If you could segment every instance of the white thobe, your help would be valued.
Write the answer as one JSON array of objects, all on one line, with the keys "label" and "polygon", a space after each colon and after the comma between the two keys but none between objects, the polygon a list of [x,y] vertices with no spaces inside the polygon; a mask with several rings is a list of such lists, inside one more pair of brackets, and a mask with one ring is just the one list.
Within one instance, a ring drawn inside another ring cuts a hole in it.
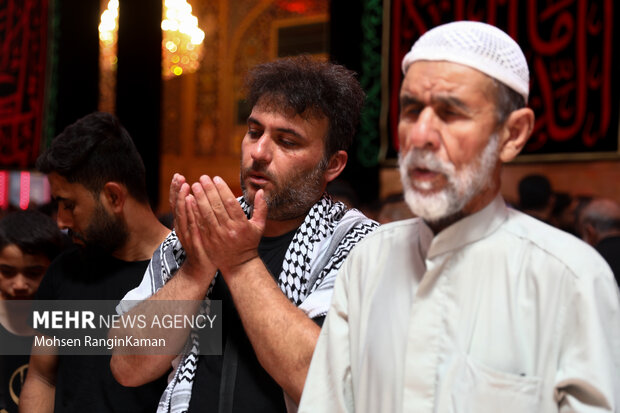
[{"label": "white thobe", "polygon": [[435,236],[422,220],[416,219],[393,223],[382,227],[355,248],[341,269],[336,283],[332,305],[324,324],[310,368],[300,407],[301,413],[358,412],[380,413],[417,412],[501,412],[620,411],[620,295],[611,271],[603,259],[589,246],[576,238],[519,212],[507,208],[499,196],[482,210],[455,223]]}]

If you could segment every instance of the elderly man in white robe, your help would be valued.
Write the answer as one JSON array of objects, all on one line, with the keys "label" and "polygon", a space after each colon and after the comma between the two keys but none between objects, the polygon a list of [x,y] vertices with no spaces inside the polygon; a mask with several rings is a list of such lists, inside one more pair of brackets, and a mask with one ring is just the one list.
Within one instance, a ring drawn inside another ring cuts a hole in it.
[{"label": "elderly man in white robe", "polygon": [[406,201],[417,218],[385,225],[356,246],[339,272],[332,304],[315,351],[301,401],[300,412],[494,412],[620,412],[620,314],[618,289],[608,265],[590,246],[569,235],[507,207],[499,192],[501,164],[515,158],[530,136],[534,122],[534,112],[526,107],[529,91],[529,73],[525,57],[517,43],[501,30],[480,22],[456,22],[436,27],[421,36],[401,64],[405,75],[400,94],[400,170]]}]

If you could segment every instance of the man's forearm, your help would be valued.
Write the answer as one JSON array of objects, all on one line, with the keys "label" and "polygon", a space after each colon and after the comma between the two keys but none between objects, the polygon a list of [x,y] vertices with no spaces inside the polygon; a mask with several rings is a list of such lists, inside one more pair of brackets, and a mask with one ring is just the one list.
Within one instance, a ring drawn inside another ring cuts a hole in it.
[{"label": "man's forearm", "polygon": [[19,413],[53,413],[54,409],[55,386],[52,384],[39,378],[32,374],[28,374],[28,375],[20,395],[19,404]]},{"label": "man's forearm", "polygon": [[[170,369],[172,360],[180,353],[186,341],[190,331],[190,327],[169,329],[135,328],[111,328],[108,336],[132,336],[136,338],[164,338],[166,343],[165,354],[148,354],[145,348],[140,350],[141,354],[123,354],[125,349],[115,349],[110,364],[113,375],[120,384],[132,387],[142,385],[160,377]],[[197,313],[201,302],[204,298],[214,274],[200,279],[188,276],[182,266],[179,271],[166,285],[150,298],[137,306],[128,313],[129,316],[138,314],[146,316],[146,326],[153,326],[152,320],[156,317],[160,320],[165,316],[173,314],[184,316],[190,316]],[[135,353],[133,349],[129,347],[128,352]]]},{"label": "man's forearm", "polygon": [[228,274],[225,278],[246,332],[252,344],[258,359],[263,367],[297,404],[302,392],[308,369],[320,330],[319,326],[291,303],[282,292],[260,259],[256,258],[245,264],[233,274]]},{"label": "man's forearm", "polygon": [[45,355],[33,355],[30,357],[28,373],[21,392],[19,402],[19,413],[53,413],[54,409],[55,391],[55,382],[57,370],[58,357],[55,355],[47,354]]}]

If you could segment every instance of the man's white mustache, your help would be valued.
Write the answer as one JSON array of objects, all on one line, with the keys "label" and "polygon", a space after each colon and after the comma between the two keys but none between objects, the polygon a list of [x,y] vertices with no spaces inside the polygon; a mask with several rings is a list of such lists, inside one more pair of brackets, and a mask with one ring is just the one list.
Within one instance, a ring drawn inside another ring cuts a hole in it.
[{"label": "man's white mustache", "polygon": [[403,157],[399,155],[399,163],[408,170],[417,169],[425,169],[434,172],[445,174],[449,174],[454,172],[454,166],[450,163],[442,161],[430,152],[417,150],[412,150]]}]

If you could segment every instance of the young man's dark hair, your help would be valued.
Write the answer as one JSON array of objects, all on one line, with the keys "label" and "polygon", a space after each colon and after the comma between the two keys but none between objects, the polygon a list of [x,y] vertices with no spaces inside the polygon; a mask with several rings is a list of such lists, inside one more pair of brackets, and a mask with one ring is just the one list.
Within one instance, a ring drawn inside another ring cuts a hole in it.
[{"label": "young man's dark hair", "polygon": [[99,193],[105,184],[112,181],[124,184],[131,195],[140,202],[147,203],[148,199],[145,182],[145,168],[142,160],[129,134],[114,115],[102,112],[93,112],[65,128],[53,141],[51,147],[38,158],[36,165],[40,171],[47,174],[54,172],[62,176],[70,183],[79,183],[95,194]]},{"label": "young man's dark hair", "polygon": [[355,73],[342,66],[316,60],[306,56],[296,56],[258,65],[251,69],[246,79],[247,99],[250,107],[254,107],[262,97],[267,100],[261,102],[283,111],[293,111],[294,114],[315,117],[327,116],[329,123],[325,146],[327,159],[339,150],[348,150],[353,140],[359,120],[361,109],[364,103],[365,95],[355,77]]},{"label": "young man's dark hair", "polygon": [[16,245],[23,253],[31,255],[45,255],[50,261],[57,256],[63,247],[65,241],[61,232],[56,224],[51,218],[40,212],[31,210],[11,212],[0,220],[0,250],[10,245]]}]

